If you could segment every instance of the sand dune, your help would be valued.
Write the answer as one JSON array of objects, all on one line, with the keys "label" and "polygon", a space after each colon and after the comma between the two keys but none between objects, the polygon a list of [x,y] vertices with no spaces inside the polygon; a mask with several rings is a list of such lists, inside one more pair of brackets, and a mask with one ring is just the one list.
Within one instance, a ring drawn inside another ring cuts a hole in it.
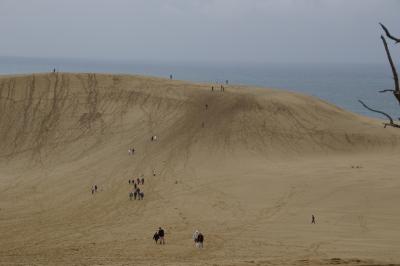
[{"label": "sand dune", "polygon": [[[331,264],[364,265],[400,264],[400,216],[398,209],[400,182],[397,171],[400,131],[392,128],[383,128],[381,121],[356,115],[313,97],[279,90],[228,85],[225,92],[211,91],[211,84],[199,84],[140,76],[56,73],[0,77],[0,264],[101,265],[327,265]],[[145,175],[144,201],[129,201],[129,178]],[[156,246],[150,237],[159,226],[165,227],[167,246]],[[193,246],[191,235],[196,228],[205,233],[205,249],[199,250]],[[99,185],[99,192],[92,196],[90,191],[93,184]],[[317,225],[310,225],[311,214],[317,217]],[[129,147],[135,147],[135,156],[128,156]],[[151,135],[157,135],[158,141],[150,141]]]}]

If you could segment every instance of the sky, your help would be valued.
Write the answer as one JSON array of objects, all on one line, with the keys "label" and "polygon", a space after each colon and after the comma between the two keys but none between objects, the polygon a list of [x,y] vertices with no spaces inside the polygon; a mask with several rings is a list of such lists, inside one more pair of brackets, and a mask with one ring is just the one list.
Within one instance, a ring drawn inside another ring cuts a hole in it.
[{"label": "sky", "polygon": [[[387,63],[380,36],[382,32],[377,22],[383,22],[394,35],[400,36],[400,0],[0,0],[0,56],[11,56],[57,58],[81,58],[86,59],[167,62],[191,62],[214,63],[234,62],[241,63]],[[390,46],[394,57],[400,58],[400,45],[395,46],[391,41]]]}]

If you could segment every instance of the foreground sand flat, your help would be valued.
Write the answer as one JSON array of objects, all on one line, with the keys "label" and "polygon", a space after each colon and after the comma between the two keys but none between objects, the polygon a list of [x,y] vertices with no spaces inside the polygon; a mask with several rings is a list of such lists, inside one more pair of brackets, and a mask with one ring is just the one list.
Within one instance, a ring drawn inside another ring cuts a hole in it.
[{"label": "foreground sand flat", "polygon": [[[400,179],[398,175],[400,130],[391,128],[383,129],[381,121],[356,115],[313,97],[279,90],[230,86],[221,93],[217,85],[212,93],[210,84],[198,84],[140,76],[59,73],[0,77],[0,265],[297,265],[375,265],[400,264]],[[145,175],[145,201],[129,201],[128,194],[131,188],[127,179]],[[151,236],[160,225],[166,229],[166,246],[155,245]],[[195,249],[191,236],[197,228],[205,234],[205,249]],[[99,186],[99,192],[92,196],[90,189],[94,183]],[[135,156],[127,156],[130,147],[135,147]],[[317,225],[310,225],[312,213],[316,216]],[[157,135],[157,141],[149,141],[152,135]]]}]

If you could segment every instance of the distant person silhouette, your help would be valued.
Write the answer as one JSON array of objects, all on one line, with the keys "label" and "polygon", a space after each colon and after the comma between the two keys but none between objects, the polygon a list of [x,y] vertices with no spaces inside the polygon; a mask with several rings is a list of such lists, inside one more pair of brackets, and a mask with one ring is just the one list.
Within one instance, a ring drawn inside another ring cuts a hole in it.
[{"label": "distant person silhouette", "polygon": [[311,218],[312,218],[311,224],[316,224],[315,216],[313,214]]},{"label": "distant person silhouette", "polygon": [[198,234],[197,241],[197,247],[199,248],[203,248],[204,237],[202,233],[201,232]]},{"label": "distant person silhouette", "polygon": [[197,242],[198,244],[198,238],[199,232],[200,231],[196,230],[193,235],[193,239],[196,247],[198,246]]},{"label": "distant person silhouette", "polygon": [[154,233],[156,234],[153,235],[153,238],[156,244],[158,243],[159,238],[158,231]]},{"label": "distant person silhouette", "polygon": [[160,227],[159,228],[158,233],[160,241],[160,244],[164,245],[165,244],[165,240],[164,237],[165,233],[163,229]]}]

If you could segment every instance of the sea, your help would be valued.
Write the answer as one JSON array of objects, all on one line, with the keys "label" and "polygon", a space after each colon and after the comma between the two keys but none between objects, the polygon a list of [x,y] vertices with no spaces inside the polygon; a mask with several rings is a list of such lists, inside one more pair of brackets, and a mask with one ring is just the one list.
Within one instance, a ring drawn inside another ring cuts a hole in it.
[{"label": "sea", "polygon": [[15,57],[0,57],[0,74],[19,74],[49,72],[55,68],[61,72],[86,72],[125,74],[136,74],[169,78],[171,74],[174,79],[198,82],[221,83],[237,84],[273,88],[298,92],[314,96],[334,104],[349,111],[363,115],[380,118],[385,118],[364,108],[357,100],[362,100],[372,108],[384,111],[397,120],[400,116],[400,106],[394,98],[392,93],[378,93],[379,90],[395,88],[390,67],[386,64],[344,64],[334,63],[330,64],[312,63],[306,64],[294,63],[267,63],[263,64],[231,63],[166,63],[130,61],[75,59],[54,59]]}]

